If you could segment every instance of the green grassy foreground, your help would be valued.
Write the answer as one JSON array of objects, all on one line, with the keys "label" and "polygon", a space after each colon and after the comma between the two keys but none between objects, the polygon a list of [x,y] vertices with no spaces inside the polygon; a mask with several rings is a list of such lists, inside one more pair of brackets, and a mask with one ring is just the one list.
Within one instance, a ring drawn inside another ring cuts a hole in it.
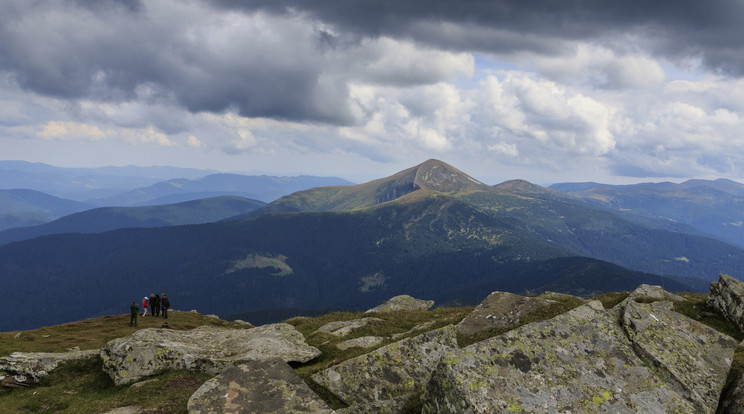
[{"label": "green grassy foreground", "polygon": [[[210,375],[185,372],[171,372],[151,377],[138,385],[117,387],[101,369],[101,359],[95,358],[89,361],[68,364],[56,370],[36,387],[17,389],[0,388],[0,412],[31,413],[104,413],[114,408],[136,405],[145,413],[187,413],[186,406],[189,397]],[[363,336],[376,336],[389,338],[380,346],[396,341],[390,337],[395,334],[403,334],[407,337],[458,322],[472,311],[472,307],[438,308],[429,311],[405,311],[385,313],[360,313],[338,312],[312,318],[299,317],[286,320],[305,336],[307,343],[321,350],[323,355],[309,363],[295,366],[296,372],[334,409],[344,405],[323,389],[319,389],[309,378],[314,373],[347,359],[366,353],[370,349],[353,348],[342,351],[335,346],[342,341]],[[132,334],[138,329],[160,327],[164,319],[151,317],[139,318],[138,328],[128,327],[129,315],[118,315],[98,318],[22,332],[16,339],[17,332],[0,333],[0,357],[16,351],[31,352],[60,352],[78,346],[81,350],[101,348],[110,340]],[[674,305],[677,311],[742,341],[744,334],[705,305],[706,294],[683,294],[689,301]],[[203,325],[218,326],[243,329],[248,326],[190,312],[171,311],[169,322],[175,329],[191,329]],[[351,335],[342,338],[316,330],[328,322],[355,319],[373,316],[382,320],[355,330]],[[521,323],[528,323],[549,319],[582,304],[579,300],[568,298],[529,315]],[[609,293],[595,297],[608,309],[627,297],[628,293]],[[503,332],[490,331],[474,337],[457,337],[461,347]],[[744,371],[744,348],[736,352],[730,380],[735,373]]]}]

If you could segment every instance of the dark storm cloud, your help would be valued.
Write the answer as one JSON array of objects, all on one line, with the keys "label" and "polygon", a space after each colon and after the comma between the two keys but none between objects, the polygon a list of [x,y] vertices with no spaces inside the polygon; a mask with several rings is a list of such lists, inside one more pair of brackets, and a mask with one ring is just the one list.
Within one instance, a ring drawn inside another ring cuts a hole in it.
[{"label": "dark storm cloud", "polygon": [[[617,1],[595,0],[499,0],[469,1],[434,0],[341,0],[337,1],[315,0],[251,0],[237,3],[245,9],[265,9],[276,13],[301,11],[319,20],[335,25],[342,30],[368,36],[407,36],[419,42],[448,48],[500,53],[527,50],[543,54],[560,54],[566,46],[560,41],[597,41],[621,49],[627,46],[627,35],[637,35],[644,43],[629,46],[674,59],[700,58],[706,68],[735,76],[744,76],[744,2],[737,0],[706,1],[694,0],[674,0],[658,1],[636,0]],[[236,7],[236,1],[221,0],[217,3],[226,8]]]}]

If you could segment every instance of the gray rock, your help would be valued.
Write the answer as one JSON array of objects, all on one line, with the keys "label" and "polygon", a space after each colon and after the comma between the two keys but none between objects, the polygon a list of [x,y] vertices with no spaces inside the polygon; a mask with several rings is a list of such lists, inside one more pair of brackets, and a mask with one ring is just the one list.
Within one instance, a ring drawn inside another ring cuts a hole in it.
[{"label": "gray rock", "polygon": [[609,412],[614,413],[659,413],[674,412],[695,413],[694,406],[656,377],[634,352],[623,331],[610,312],[604,310],[600,302],[593,301],[547,321],[529,324],[495,337],[452,352],[444,357],[434,372],[423,396],[424,413],[493,413],[510,412],[561,413]]},{"label": "gray rock", "polygon": [[660,375],[670,387],[696,405],[696,413],[714,413],[738,344],[734,339],[696,321],[674,312],[671,302],[656,302],[647,304],[630,301],[626,306],[623,319],[624,327],[636,353],[644,359],[653,361],[654,366],[660,371]]},{"label": "gray rock", "polygon": [[557,303],[556,301],[537,297],[527,297],[506,292],[497,292],[492,293],[485,299],[468,315],[459,323],[456,326],[457,332],[462,335],[471,336],[483,331],[490,329],[497,329],[505,331],[513,328],[517,326],[522,318],[538,309]]},{"label": "gray rock", "polygon": [[661,286],[655,285],[642,284],[635,289],[629,296],[628,299],[633,301],[648,300],[659,300],[677,302],[682,301],[686,301],[686,299],[680,296],[671,293],[663,289]]},{"label": "gray rock", "polygon": [[375,322],[383,322],[383,319],[368,317],[364,318],[345,321],[338,321],[330,322],[317,329],[318,332],[322,332],[329,333],[336,336],[345,336],[350,334],[354,330]]},{"label": "gray rock", "polygon": [[744,330],[744,283],[724,274],[720,274],[718,282],[713,282],[711,285],[707,304],[716,309],[727,319],[737,325],[739,329]]},{"label": "gray rock", "polygon": [[298,413],[332,414],[333,410],[311,390],[286,362],[278,358],[248,361],[240,365],[229,368],[217,376],[204,383],[188,400],[188,412],[192,414],[219,413],[250,413],[254,414],[275,413],[289,414]]},{"label": "gray rock", "polygon": [[119,407],[107,412],[103,413],[104,414],[137,414],[141,412],[141,407],[137,406],[127,406],[125,407]]},{"label": "gray rock", "polygon": [[369,353],[346,361],[313,375],[312,380],[326,388],[350,406],[363,405],[393,399],[422,390],[438,361],[449,351],[457,347],[455,328],[452,325],[387,345]]},{"label": "gray rock", "polygon": [[415,332],[421,332],[430,330],[431,327],[436,324],[436,321],[429,321],[417,325],[405,332],[395,333],[389,337],[394,340],[398,340]]},{"label": "gray rock", "polygon": [[544,299],[556,300],[557,301],[573,299],[586,303],[588,300],[581,297],[569,294],[557,292],[547,291],[542,293],[537,297]]},{"label": "gray rock", "polygon": [[84,360],[92,358],[99,354],[99,349],[80,351],[80,350],[58,353],[31,353],[15,352],[8,356],[0,358],[0,371],[4,371],[8,373],[19,374],[23,375],[37,381],[41,378],[46,376],[52,371],[62,364],[73,361]]},{"label": "gray rock", "polygon": [[426,310],[431,308],[435,302],[430,300],[419,300],[407,295],[400,295],[392,298],[377,307],[368,310],[365,312],[388,312],[406,310]]},{"label": "gray rock", "polygon": [[366,336],[348,340],[337,344],[336,347],[341,350],[346,350],[350,348],[356,347],[365,348],[371,348],[380,345],[385,339],[381,337],[370,336]]},{"label": "gray rock", "polygon": [[358,405],[336,410],[336,414],[398,414],[402,413],[407,403],[412,399],[419,398],[419,394],[408,394],[397,397],[387,400],[378,401],[370,403]]},{"label": "gray rock", "polygon": [[234,365],[250,360],[278,357],[288,362],[306,362],[317,357],[321,354],[319,350],[306,344],[303,336],[289,324],[272,324],[250,329],[232,329],[209,327],[202,327],[187,331],[148,328],[137,331],[131,336],[110,341],[101,351],[104,369],[118,386],[138,381],[143,377],[167,371],[180,369],[196,372],[203,372],[215,375]]},{"label": "gray rock", "polygon": [[737,376],[729,387],[722,395],[717,413],[720,414],[744,414],[744,373],[739,372]]}]

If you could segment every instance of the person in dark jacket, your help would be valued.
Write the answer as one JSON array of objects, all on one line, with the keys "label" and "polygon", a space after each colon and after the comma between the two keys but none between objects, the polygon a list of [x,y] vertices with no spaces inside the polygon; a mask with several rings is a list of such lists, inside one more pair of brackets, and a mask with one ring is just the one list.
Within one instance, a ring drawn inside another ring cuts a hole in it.
[{"label": "person in dark jacket", "polygon": [[165,293],[163,293],[161,298],[161,302],[162,312],[163,318],[168,319],[167,311],[170,307],[170,303]]},{"label": "person in dark jacket", "polygon": [[139,308],[136,301],[133,301],[130,307],[130,321],[129,325],[132,326],[137,327],[137,320],[139,309]]},{"label": "person in dark jacket", "polygon": [[161,297],[157,294],[155,294],[153,301],[153,305],[154,309],[153,310],[153,316],[160,316],[161,306]]},{"label": "person in dark jacket", "polygon": [[149,297],[149,301],[148,301],[150,309],[150,314],[151,316],[155,316],[155,314],[154,309],[155,311],[154,304],[154,297],[155,297],[154,293],[150,293],[152,294]]}]

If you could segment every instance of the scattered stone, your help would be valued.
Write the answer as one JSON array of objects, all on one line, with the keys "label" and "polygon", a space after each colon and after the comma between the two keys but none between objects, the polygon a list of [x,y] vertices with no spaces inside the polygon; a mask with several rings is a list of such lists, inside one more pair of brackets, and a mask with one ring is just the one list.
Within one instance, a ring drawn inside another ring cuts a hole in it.
[{"label": "scattered stone", "polygon": [[419,300],[407,295],[400,295],[392,298],[377,307],[368,310],[365,312],[389,312],[405,310],[428,310],[433,306],[435,302],[430,300]]},{"label": "scattered stone", "polygon": [[452,352],[444,357],[434,372],[423,396],[423,413],[568,412],[656,413],[675,412],[689,413],[696,412],[694,406],[656,377],[634,352],[622,329],[598,301],[592,301],[550,320],[529,324],[495,337]]},{"label": "scattered stone", "polygon": [[234,365],[250,360],[278,357],[288,362],[306,362],[319,356],[321,352],[314,347],[307,345],[302,334],[289,324],[280,323],[262,326],[250,329],[233,329],[210,327],[201,327],[188,331],[149,328],[140,330],[129,336],[110,341],[100,352],[104,370],[113,379],[116,385],[123,385],[139,381],[143,377],[168,371],[181,369],[196,372],[203,372],[215,375]]},{"label": "scattered stone", "polygon": [[381,337],[370,336],[366,336],[348,340],[337,344],[336,347],[341,350],[346,350],[350,348],[356,347],[365,348],[371,348],[380,345],[385,339]]},{"label": "scattered stone", "polygon": [[661,286],[655,285],[642,284],[635,289],[629,296],[628,299],[634,301],[653,300],[670,301],[675,302],[686,301],[686,299],[680,296],[671,293],[663,289]]},{"label": "scattered stone", "polygon": [[131,390],[136,390],[145,386],[148,386],[155,383],[159,381],[158,379],[150,379],[148,380],[140,381],[133,384],[128,388]]},{"label": "scattered stone", "polygon": [[19,375],[0,375],[0,386],[8,388],[22,388],[29,387],[38,383],[38,381],[32,377],[18,374]]},{"label": "scattered stone", "polygon": [[432,371],[443,355],[457,347],[456,334],[453,325],[445,327],[387,345],[369,353],[340,363],[312,376],[313,380],[330,391],[349,406],[363,405],[396,398],[421,391],[430,377]]},{"label": "scattered stone", "polygon": [[22,335],[23,332],[19,332],[14,335],[14,339],[19,339]]},{"label": "scattered stone", "polygon": [[213,314],[209,314],[204,316],[215,319],[220,319],[218,315]]},{"label": "scattered stone", "polygon": [[124,407],[119,407],[107,412],[102,414],[137,414],[141,412],[141,407],[137,406],[128,406]]},{"label": "scattered stone", "polygon": [[624,310],[624,327],[637,354],[642,358],[652,360],[656,368],[664,373],[660,376],[675,390],[697,406],[696,412],[714,413],[728,374],[738,342],[732,338],[709,327],[673,311],[672,302],[656,302],[647,304],[630,301]]},{"label": "scattered stone", "polygon": [[462,335],[471,336],[483,331],[490,329],[497,329],[505,331],[513,328],[519,325],[521,319],[525,316],[541,308],[542,308],[558,302],[549,299],[538,297],[527,297],[511,293],[498,291],[492,293],[484,300],[468,315],[459,323],[455,327],[458,333]]},{"label": "scattered stone", "polygon": [[560,301],[571,300],[571,299],[580,301],[586,303],[587,301],[586,299],[581,297],[569,294],[557,292],[550,291],[546,291],[539,295],[538,298]]},{"label": "scattered stone", "polygon": [[384,321],[382,319],[370,317],[366,317],[366,318],[343,321],[338,321],[330,322],[317,329],[318,332],[322,332],[329,333],[336,336],[345,336],[349,334],[354,330],[372,323]]},{"label": "scattered stone", "polygon": [[241,325],[243,325],[254,326],[250,323],[240,319],[235,319],[237,320],[232,321]]},{"label": "scattered stone", "polygon": [[251,413],[255,414],[272,413],[298,413],[332,414],[333,410],[311,390],[286,362],[278,358],[248,361],[243,364],[229,368],[214,378],[207,381],[188,400],[188,412],[192,414],[213,413]]},{"label": "scattered stone", "polygon": [[713,282],[711,285],[707,304],[716,309],[727,319],[737,325],[739,329],[744,330],[744,283],[724,274],[720,274],[718,282]]},{"label": "scattered stone", "polygon": [[93,349],[95,350],[73,351],[58,353],[31,353],[15,352],[8,356],[0,357],[0,371],[27,376],[34,382],[46,376],[52,371],[62,364],[73,361],[84,360],[92,358],[99,354],[99,349]]}]

